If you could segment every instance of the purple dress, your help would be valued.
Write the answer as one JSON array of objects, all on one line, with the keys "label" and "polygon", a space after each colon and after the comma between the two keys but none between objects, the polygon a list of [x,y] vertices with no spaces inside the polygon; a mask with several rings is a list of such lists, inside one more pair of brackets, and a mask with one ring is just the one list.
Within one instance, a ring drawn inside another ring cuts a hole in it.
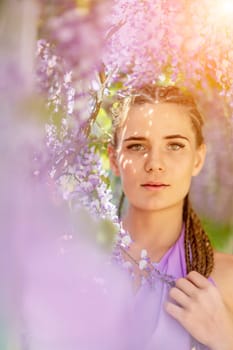
[{"label": "purple dress", "polygon": [[[164,304],[169,298],[168,292],[171,287],[168,283],[165,283],[162,279],[158,278],[152,288],[148,283],[144,283],[138,290],[129,303],[126,319],[127,326],[129,329],[129,333],[132,332],[133,336],[129,336],[128,350],[158,350],[162,349],[167,350],[179,350],[202,349],[207,349],[206,347],[194,341],[188,332],[182,326],[182,325],[168,314],[164,308]],[[173,246],[169,249],[158,263],[152,263],[163,275],[171,275],[176,279],[186,276],[186,267],[184,245],[184,224],[179,238]]]}]

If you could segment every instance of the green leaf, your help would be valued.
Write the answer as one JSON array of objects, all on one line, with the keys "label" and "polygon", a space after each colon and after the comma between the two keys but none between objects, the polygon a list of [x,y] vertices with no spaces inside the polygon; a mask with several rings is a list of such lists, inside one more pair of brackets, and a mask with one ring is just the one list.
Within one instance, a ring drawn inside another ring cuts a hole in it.
[{"label": "green leaf", "polygon": [[204,228],[208,234],[209,237],[214,247],[218,250],[227,252],[230,239],[233,233],[233,229],[232,225],[216,222],[207,218],[203,218],[202,222]]}]

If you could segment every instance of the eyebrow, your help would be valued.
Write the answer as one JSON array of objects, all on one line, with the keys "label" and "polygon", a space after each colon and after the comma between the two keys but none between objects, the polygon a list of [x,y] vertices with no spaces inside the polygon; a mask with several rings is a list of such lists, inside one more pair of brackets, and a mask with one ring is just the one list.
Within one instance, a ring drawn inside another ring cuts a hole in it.
[{"label": "eyebrow", "polygon": [[[129,137],[125,139],[124,138],[124,142],[129,141],[147,141],[147,138],[139,136],[138,137],[132,136],[133,137]],[[172,139],[179,138],[187,140],[189,142],[191,141],[186,137],[179,134],[175,134],[173,135],[168,135],[163,138],[166,139]]]},{"label": "eyebrow", "polygon": [[184,139],[190,142],[190,140],[186,137],[179,134],[174,134],[176,135],[170,135],[163,137],[166,139],[170,139],[179,138]]},{"label": "eyebrow", "polygon": [[124,143],[126,141],[144,141],[148,140],[144,137],[135,137],[134,136],[124,139]]}]

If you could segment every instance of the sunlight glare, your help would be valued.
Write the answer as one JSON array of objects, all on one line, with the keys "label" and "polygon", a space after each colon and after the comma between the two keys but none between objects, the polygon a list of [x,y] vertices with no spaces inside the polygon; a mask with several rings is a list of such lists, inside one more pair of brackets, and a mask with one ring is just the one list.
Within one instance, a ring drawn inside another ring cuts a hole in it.
[{"label": "sunlight glare", "polygon": [[219,27],[228,27],[226,28],[233,30],[232,26],[233,6],[233,0],[214,0],[209,10],[209,20],[214,26]]},{"label": "sunlight glare", "polygon": [[233,0],[216,0],[216,4],[213,8],[214,12],[219,16],[221,17],[225,17],[225,18],[233,15]]},{"label": "sunlight glare", "polygon": [[224,0],[223,2],[222,0],[220,7],[221,7],[221,11],[225,14],[228,15],[232,15],[233,13],[233,1],[231,0]]}]

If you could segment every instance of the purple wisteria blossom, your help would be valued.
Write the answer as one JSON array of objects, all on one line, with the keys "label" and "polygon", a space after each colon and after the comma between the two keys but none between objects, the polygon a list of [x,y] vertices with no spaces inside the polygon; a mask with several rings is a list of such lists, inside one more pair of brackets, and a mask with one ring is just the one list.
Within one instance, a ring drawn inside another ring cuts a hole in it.
[{"label": "purple wisteria blossom", "polygon": [[84,207],[91,215],[97,219],[100,218],[112,220],[117,223],[116,208],[112,202],[112,193],[107,180],[108,173],[103,170],[103,166],[99,155],[95,153],[95,148],[87,145],[84,145],[74,159],[73,164],[68,167],[66,172],[57,179],[59,187],[64,199],[72,201],[71,202],[73,210]]},{"label": "purple wisteria blossom", "polygon": [[91,115],[93,99],[89,93],[84,116],[82,112],[83,110],[80,98],[77,98],[76,93],[72,79],[72,72],[66,72],[64,61],[56,56],[48,43],[43,40],[38,42],[37,64],[38,89],[47,99],[47,104],[49,116],[49,121],[46,125],[47,145],[49,157],[48,161],[48,165],[50,177],[57,187],[58,191],[63,199],[71,202],[73,211],[80,207],[84,207],[96,218],[110,219],[116,222],[116,209],[112,202],[112,194],[109,186],[108,175],[103,169],[102,163],[100,155],[96,153],[95,148],[89,145],[89,141],[85,136],[82,128],[87,117]]},{"label": "purple wisteria blossom", "polygon": [[56,56],[54,51],[51,46],[47,41],[43,40],[39,40],[37,44],[36,63],[36,72],[37,82],[36,86],[40,94],[46,98],[48,107],[51,115],[50,117],[51,121],[53,116],[60,113],[62,117],[66,117],[73,115],[74,110],[75,98],[75,90],[72,84],[72,72],[65,69],[65,64],[63,59]]},{"label": "purple wisteria blossom", "polygon": [[181,44],[181,40],[175,37],[171,37],[171,25],[177,15],[183,11],[182,2],[172,1],[131,1],[126,1],[122,0],[113,2],[112,14],[108,20],[109,31],[107,36],[106,49],[103,56],[103,60],[108,70],[113,70],[118,69],[119,73],[126,76],[124,81],[128,86],[142,85],[149,82],[156,82],[164,71],[165,67],[169,65],[176,67],[178,57],[176,52],[180,51]]},{"label": "purple wisteria blossom", "polygon": [[190,2],[169,0],[133,1],[122,0],[113,2],[112,14],[108,18],[108,32],[105,51],[103,57],[106,67],[110,70],[117,68],[120,76],[124,74],[124,82],[128,85],[142,85],[146,83],[156,82],[165,83],[170,81],[191,87],[205,87],[214,82],[225,91],[232,76],[232,57],[233,47],[231,39],[233,28],[231,18],[233,9],[228,3],[228,8],[218,0],[214,3],[210,0],[203,1],[201,7],[199,1],[194,0]]},{"label": "purple wisteria blossom", "polygon": [[55,51],[58,56],[63,58],[68,71],[72,70],[74,76],[76,81],[93,77],[93,73],[97,70],[101,69],[101,56],[104,45],[104,37],[106,30],[106,23],[105,19],[109,13],[110,1],[103,0],[98,2],[92,1],[86,3],[86,6],[81,4],[75,6],[75,1],[68,1],[68,5],[64,6],[64,1],[58,3],[58,8],[61,7],[61,11],[57,10],[48,17],[45,26],[46,30],[42,34],[47,40],[54,45]]}]

